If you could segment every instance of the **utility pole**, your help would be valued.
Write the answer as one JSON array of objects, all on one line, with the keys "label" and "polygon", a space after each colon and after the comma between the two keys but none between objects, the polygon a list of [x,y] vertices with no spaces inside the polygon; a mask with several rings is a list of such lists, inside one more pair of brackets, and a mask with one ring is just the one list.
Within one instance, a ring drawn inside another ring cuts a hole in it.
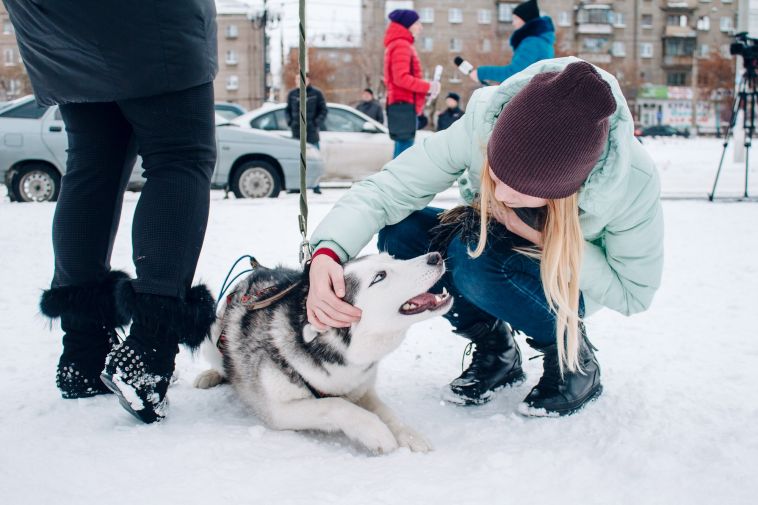
[{"label": "utility pole", "polygon": [[698,88],[698,58],[697,51],[693,50],[693,58],[691,90],[692,94],[691,107],[691,136],[697,136],[697,107],[699,99]]}]

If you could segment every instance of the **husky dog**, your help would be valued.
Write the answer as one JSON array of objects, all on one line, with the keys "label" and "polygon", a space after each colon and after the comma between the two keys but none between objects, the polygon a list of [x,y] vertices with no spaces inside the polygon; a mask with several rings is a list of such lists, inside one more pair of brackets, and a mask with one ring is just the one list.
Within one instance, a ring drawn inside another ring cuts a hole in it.
[{"label": "husky dog", "polygon": [[[396,260],[386,254],[368,255],[346,263],[344,269],[346,292],[344,300],[362,310],[362,319],[348,328],[330,329],[321,333],[308,323],[305,304],[308,291],[307,273],[280,267],[275,269],[258,269],[237,285],[233,293],[227,297],[224,311],[212,331],[212,343],[204,343],[204,353],[215,367],[196,377],[195,387],[206,389],[228,380],[242,399],[265,424],[274,429],[338,431],[375,453],[388,453],[401,446],[416,451],[428,452],[432,448],[423,437],[402,423],[378,397],[374,387],[379,361],[401,344],[407,330],[413,323],[446,313],[452,305],[452,297],[445,290],[440,294],[428,293],[446,271],[440,253],[430,253],[407,261]],[[250,310],[250,300],[264,297],[298,283],[296,287],[271,305]]]}]

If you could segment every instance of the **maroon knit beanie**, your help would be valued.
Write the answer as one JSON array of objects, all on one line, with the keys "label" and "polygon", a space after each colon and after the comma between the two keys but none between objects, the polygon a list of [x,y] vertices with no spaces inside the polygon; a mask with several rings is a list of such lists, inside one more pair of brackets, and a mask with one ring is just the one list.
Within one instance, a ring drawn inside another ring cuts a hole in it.
[{"label": "maroon knit beanie", "polygon": [[590,63],[583,62],[570,63],[562,72],[546,72],[534,76],[529,83],[506,104],[496,122],[487,147],[488,162],[498,179],[518,192],[539,198],[554,199],[567,197],[578,191],[597,162],[606,144],[609,130],[609,116],[615,112],[616,102],[610,86]]}]

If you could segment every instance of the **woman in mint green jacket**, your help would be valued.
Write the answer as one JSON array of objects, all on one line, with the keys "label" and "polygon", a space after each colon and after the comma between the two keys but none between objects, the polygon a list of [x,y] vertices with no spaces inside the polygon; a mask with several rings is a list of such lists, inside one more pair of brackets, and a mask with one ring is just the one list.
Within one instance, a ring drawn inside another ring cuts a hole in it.
[{"label": "woman in mint green jacket", "polygon": [[522,382],[521,356],[511,329],[528,334],[528,343],[544,353],[544,374],[518,409],[526,415],[563,415],[573,413],[601,393],[600,370],[585,331],[583,317],[605,306],[628,316],[647,309],[660,283],[663,258],[663,220],[659,197],[659,180],[653,162],[633,134],[633,120],[617,82],[610,74],[574,57],[539,61],[496,87],[483,88],[473,94],[465,115],[451,127],[426,139],[353,188],[338,202],[313,233],[314,256],[310,271],[311,285],[307,305],[310,323],[319,328],[348,326],[360,318],[360,311],[341,300],[345,290],[340,263],[356,256],[378,231],[380,249],[402,259],[426,253],[432,246],[433,228],[439,224],[441,210],[426,207],[436,194],[458,182],[462,198],[479,211],[448,214],[447,221],[474,216],[478,223],[471,234],[465,225],[444,246],[448,272],[442,282],[455,298],[455,305],[447,316],[457,332],[477,345],[470,367],[445,390],[445,399],[464,405],[486,403],[497,388]]}]

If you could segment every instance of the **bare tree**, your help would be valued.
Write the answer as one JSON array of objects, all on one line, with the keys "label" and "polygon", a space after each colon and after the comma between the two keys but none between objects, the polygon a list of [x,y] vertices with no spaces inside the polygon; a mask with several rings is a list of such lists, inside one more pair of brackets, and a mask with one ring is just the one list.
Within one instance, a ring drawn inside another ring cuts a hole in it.
[{"label": "bare tree", "polygon": [[[311,82],[323,92],[328,99],[331,91],[330,76],[335,72],[335,66],[325,58],[321,57],[316,47],[308,47],[308,73]],[[283,71],[283,77],[284,83],[287,89],[291,89],[299,85],[298,81],[299,57],[299,49],[293,47],[289,53]]]},{"label": "bare tree", "polygon": [[10,99],[16,96],[22,96],[32,92],[31,85],[27,74],[24,69],[23,65],[14,65],[10,66],[0,66],[0,87],[3,99]]}]

